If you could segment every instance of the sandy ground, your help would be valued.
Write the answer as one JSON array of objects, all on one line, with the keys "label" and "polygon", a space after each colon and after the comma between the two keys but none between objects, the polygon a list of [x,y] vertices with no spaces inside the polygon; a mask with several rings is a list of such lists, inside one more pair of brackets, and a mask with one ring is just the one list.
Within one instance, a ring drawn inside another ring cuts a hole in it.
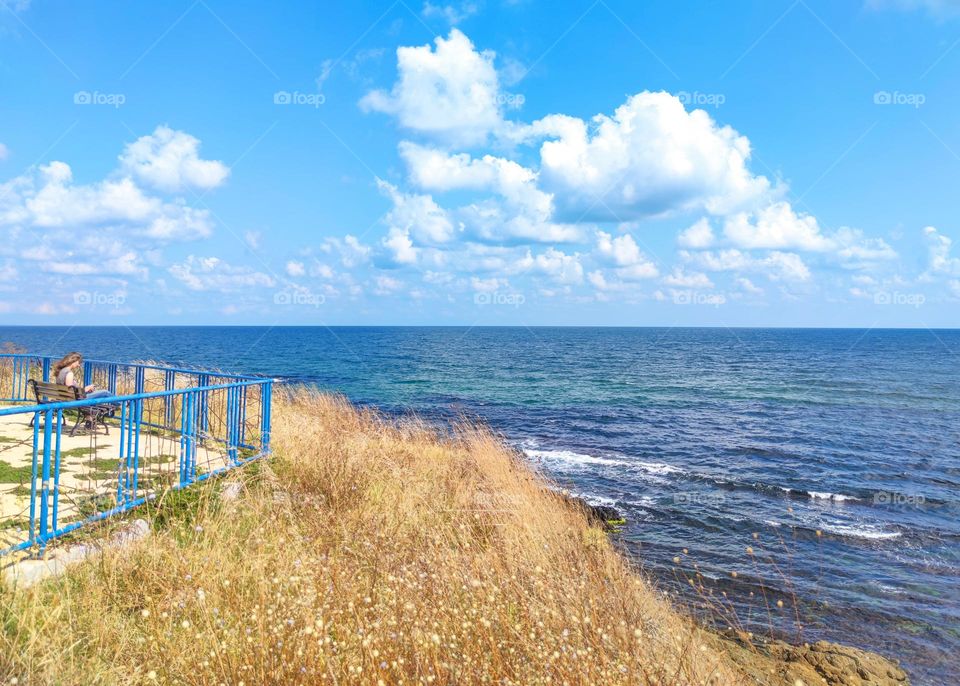
[{"label": "sandy ground", "polygon": [[[105,436],[103,426],[95,432],[79,428],[75,437],[68,436],[75,420],[67,417],[62,430],[57,523],[61,526],[116,505],[120,470],[120,430],[118,420],[107,420],[110,434]],[[28,539],[31,479],[33,457],[33,430],[29,425],[32,414],[25,413],[0,417],[0,550]],[[142,429],[139,442],[136,497],[163,489],[179,479],[180,436],[169,432]],[[211,442],[198,447],[196,461],[198,473],[207,472],[228,464],[222,444]],[[41,420],[38,447],[38,491],[41,485],[40,470],[43,447],[43,425]],[[53,489],[54,465],[52,456],[50,488]],[[50,499],[51,517],[54,500],[52,494]],[[38,493],[37,514],[40,506]]]}]

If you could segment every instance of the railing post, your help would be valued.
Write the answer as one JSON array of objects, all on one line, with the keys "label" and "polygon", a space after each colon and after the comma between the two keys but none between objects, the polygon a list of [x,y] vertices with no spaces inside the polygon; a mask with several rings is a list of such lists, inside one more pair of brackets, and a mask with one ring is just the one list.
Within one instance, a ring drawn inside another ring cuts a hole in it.
[{"label": "railing post", "polygon": [[116,394],[117,390],[117,380],[118,366],[115,362],[107,366],[107,388],[111,393]]},{"label": "railing post", "polygon": [[[198,420],[198,433],[202,436],[208,433],[208,414],[209,392],[204,390],[199,393]],[[198,375],[198,386],[204,388],[210,385],[210,378],[209,374],[202,373]]]},{"label": "railing post", "polygon": [[129,403],[121,403],[120,425],[119,450],[117,469],[117,493],[116,498],[118,506],[124,504],[127,498],[128,450],[127,452],[128,434],[127,427],[128,419]]},{"label": "railing post", "polygon": [[195,461],[196,439],[194,434],[195,426],[194,412],[195,408],[195,391],[186,391],[182,397],[181,405],[182,409],[181,426],[181,484],[185,485],[193,482],[195,475]]},{"label": "railing post", "polygon": [[238,392],[238,387],[231,386],[226,389],[226,425],[225,429],[228,461],[232,465],[237,464],[237,443],[236,439],[237,435],[236,428],[237,418],[239,413]]},{"label": "railing post", "polygon": [[55,454],[54,476],[53,493],[53,507],[51,525],[51,533],[55,534],[58,529],[59,482],[61,467],[61,443],[62,429],[63,409],[58,409],[56,413],[56,431]]},{"label": "railing post", "polygon": [[32,545],[36,539],[37,523],[37,501],[38,461],[39,435],[40,416],[42,412],[38,411],[34,413],[33,430],[32,453],[31,483],[30,504],[28,544]]},{"label": "railing post", "polygon": [[143,399],[139,399],[133,402],[133,417],[134,423],[132,427],[133,441],[133,481],[132,492],[135,499],[138,486],[139,456],[139,439],[142,420]]},{"label": "railing post", "polygon": [[261,423],[261,450],[264,454],[269,453],[270,449],[271,417],[272,385],[272,381],[266,381],[261,386],[261,410],[262,414]]},{"label": "railing post", "polygon": [[42,461],[42,478],[40,498],[40,515],[38,540],[39,540],[41,552],[50,536],[49,529],[49,510],[50,474],[50,445],[52,437],[52,428],[53,410],[44,410],[44,437]]},{"label": "railing post", "polygon": [[[171,429],[174,421],[174,395],[168,395],[164,397],[165,419],[165,428]],[[176,372],[172,370],[165,370],[164,375],[164,391],[171,391],[175,389],[176,385]]]},{"label": "railing post", "polygon": [[51,364],[51,359],[48,357],[43,357],[42,360],[42,381],[49,382],[50,378]]}]

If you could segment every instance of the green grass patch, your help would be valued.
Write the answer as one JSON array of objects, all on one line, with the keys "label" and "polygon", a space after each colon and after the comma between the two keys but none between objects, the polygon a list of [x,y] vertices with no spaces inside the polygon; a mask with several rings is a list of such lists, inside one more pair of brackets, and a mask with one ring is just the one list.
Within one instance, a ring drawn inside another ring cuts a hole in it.
[{"label": "green grass patch", "polygon": [[28,481],[32,478],[32,465],[27,465],[15,467],[4,461],[0,461],[0,483],[21,483]]},{"label": "green grass patch", "polygon": [[4,444],[17,443],[21,442],[24,439],[18,439],[6,436],[0,436],[0,444]]},{"label": "green grass patch", "polygon": [[25,530],[29,527],[29,519],[21,518],[9,518],[7,519],[0,520],[0,530],[4,530],[17,528]]},{"label": "green grass patch", "polygon": [[101,481],[113,479],[117,479],[117,471],[95,471],[87,472],[86,477],[95,481]]},{"label": "green grass patch", "polygon": [[113,447],[109,444],[102,444],[104,445],[99,445],[94,448],[86,447],[80,447],[67,450],[61,450],[61,457],[71,458],[78,457],[88,457],[96,454],[99,450]]},{"label": "green grass patch", "polygon": [[31,487],[23,485],[18,485],[12,489],[5,492],[19,497],[29,497],[31,494]]}]

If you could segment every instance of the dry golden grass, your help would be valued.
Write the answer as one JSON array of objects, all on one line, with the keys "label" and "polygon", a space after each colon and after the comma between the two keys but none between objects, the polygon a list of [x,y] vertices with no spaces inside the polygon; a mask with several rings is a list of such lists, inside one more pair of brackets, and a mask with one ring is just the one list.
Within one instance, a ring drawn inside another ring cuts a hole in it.
[{"label": "dry golden grass", "polygon": [[546,483],[489,433],[466,426],[446,440],[417,425],[396,427],[339,399],[301,392],[274,403],[274,458],[245,475],[241,497],[224,506],[211,486],[196,491],[188,503],[151,510],[167,519],[153,536],[132,547],[80,564],[64,578],[0,596],[0,678],[33,684],[179,683],[184,684],[737,684],[742,680],[724,656],[713,651],[697,628],[674,612],[613,549],[602,531],[588,526],[582,514],[544,487]]}]

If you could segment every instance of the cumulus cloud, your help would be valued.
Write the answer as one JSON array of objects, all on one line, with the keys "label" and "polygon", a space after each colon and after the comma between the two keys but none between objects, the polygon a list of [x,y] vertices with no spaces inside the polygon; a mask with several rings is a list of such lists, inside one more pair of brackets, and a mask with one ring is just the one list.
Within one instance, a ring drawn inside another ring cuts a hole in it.
[{"label": "cumulus cloud", "polygon": [[378,178],[377,183],[379,189],[391,200],[393,207],[387,214],[385,220],[391,231],[405,235],[412,235],[419,243],[428,244],[446,243],[454,237],[454,227],[446,211],[437,204],[430,195],[412,194],[402,193],[393,185]]},{"label": "cumulus cloud", "polygon": [[583,236],[579,227],[552,222],[553,196],[537,188],[537,173],[511,160],[490,155],[475,159],[466,153],[451,154],[439,149],[403,141],[399,147],[401,156],[406,162],[411,182],[422,189],[442,192],[469,190],[496,194],[494,198],[481,199],[452,211],[458,221],[474,238],[487,241],[508,241],[521,239],[537,242],[569,242],[578,240]]},{"label": "cumulus cloud", "polygon": [[273,287],[275,283],[274,278],[245,266],[233,266],[217,257],[199,257],[191,255],[184,261],[170,266],[167,271],[190,290],[200,291],[232,292],[254,287]]},{"label": "cumulus cloud", "polygon": [[810,270],[799,255],[774,250],[761,258],[737,249],[728,249],[716,251],[701,251],[695,252],[681,251],[681,257],[707,271],[760,272],[775,281],[808,281],[811,276]]},{"label": "cumulus cloud", "polygon": [[923,231],[928,248],[928,266],[926,274],[928,278],[934,275],[943,275],[956,276],[960,275],[960,258],[952,256],[952,239],[941,233],[933,226],[926,226]]},{"label": "cumulus cloud", "polygon": [[222,162],[214,160],[204,160],[199,157],[200,140],[186,133],[174,130],[166,126],[159,126],[152,134],[141,137],[132,143],[128,144],[119,158],[123,170],[146,185],[169,192],[192,188],[207,190],[222,185],[230,171]]},{"label": "cumulus cloud", "polygon": [[727,219],[724,226],[724,234],[731,242],[739,247],[750,249],[760,248],[773,249],[796,249],[814,251],[824,251],[832,248],[832,243],[822,235],[816,218],[808,214],[795,212],[788,202],[782,201],[767,206],[754,213],[737,213]]},{"label": "cumulus cloud", "polygon": [[682,288],[695,289],[709,289],[715,286],[705,273],[696,272],[688,273],[684,271],[682,267],[675,267],[673,271],[662,280],[665,285]]},{"label": "cumulus cloud", "polygon": [[76,231],[94,231],[98,234],[120,231],[118,239],[125,240],[134,235],[163,241],[196,239],[208,236],[213,231],[209,211],[189,207],[182,198],[165,199],[147,193],[129,176],[114,177],[87,184],[74,184],[72,168],[63,161],[54,161],[29,170],[24,174],[0,185],[0,226],[27,227],[34,229],[68,229]]},{"label": "cumulus cloud", "polygon": [[342,266],[349,269],[356,267],[365,263],[369,260],[371,253],[371,248],[352,235],[348,234],[342,239],[334,237],[326,238],[320,249],[327,253],[335,253],[339,255],[340,261]]},{"label": "cumulus cloud", "polygon": [[659,272],[655,264],[644,255],[630,234],[626,234],[616,237],[602,231],[596,231],[596,253],[601,260],[616,267],[616,274],[625,280],[633,280],[658,277]]},{"label": "cumulus cloud", "polygon": [[475,2],[462,2],[458,4],[434,5],[428,1],[423,4],[422,15],[427,18],[441,18],[453,25],[459,24],[475,14],[479,11],[479,5]]},{"label": "cumulus cloud", "polygon": [[[894,249],[881,238],[866,237],[862,230],[843,226],[831,234],[824,234],[816,218],[809,214],[795,211],[789,202],[778,201],[751,212],[740,212],[727,217],[724,223],[724,236],[730,244],[739,248],[752,249],[787,249],[830,254],[845,268],[868,269],[876,267],[879,263],[896,259],[898,255]],[[688,247],[695,247],[687,240]]]},{"label": "cumulus cloud", "polygon": [[368,93],[360,100],[360,107],[366,111],[375,111],[394,115],[402,127],[427,135],[434,136],[451,143],[472,144],[483,142],[490,134],[501,126],[503,121],[499,99],[499,84],[494,62],[495,54],[490,51],[477,51],[470,40],[459,30],[453,28],[447,38],[437,36],[434,49],[429,45],[397,48],[398,78],[390,92],[375,90]]},{"label": "cumulus cloud", "polygon": [[519,271],[545,275],[555,282],[567,284],[578,284],[582,282],[584,271],[579,255],[573,254],[567,254],[560,250],[552,247],[534,257],[529,251],[514,267]]},{"label": "cumulus cloud", "polygon": [[700,249],[710,247],[713,243],[715,239],[711,225],[708,219],[702,218],[695,223],[683,231],[678,236],[678,244],[682,247]]},{"label": "cumulus cloud", "polygon": [[568,217],[602,221],[634,220],[679,211],[701,210],[720,215],[755,201],[771,192],[767,178],[753,175],[746,167],[751,153],[748,139],[727,126],[718,126],[704,110],[687,111],[678,98],[665,92],[643,92],[632,96],[611,115],[597,114],[589,124],[578,118],[554,113],[526,127],[519,127],[510,135],[521,140],[546,139],[540,147],[540,172],[544,189],[557,195],[560,210]]}]

